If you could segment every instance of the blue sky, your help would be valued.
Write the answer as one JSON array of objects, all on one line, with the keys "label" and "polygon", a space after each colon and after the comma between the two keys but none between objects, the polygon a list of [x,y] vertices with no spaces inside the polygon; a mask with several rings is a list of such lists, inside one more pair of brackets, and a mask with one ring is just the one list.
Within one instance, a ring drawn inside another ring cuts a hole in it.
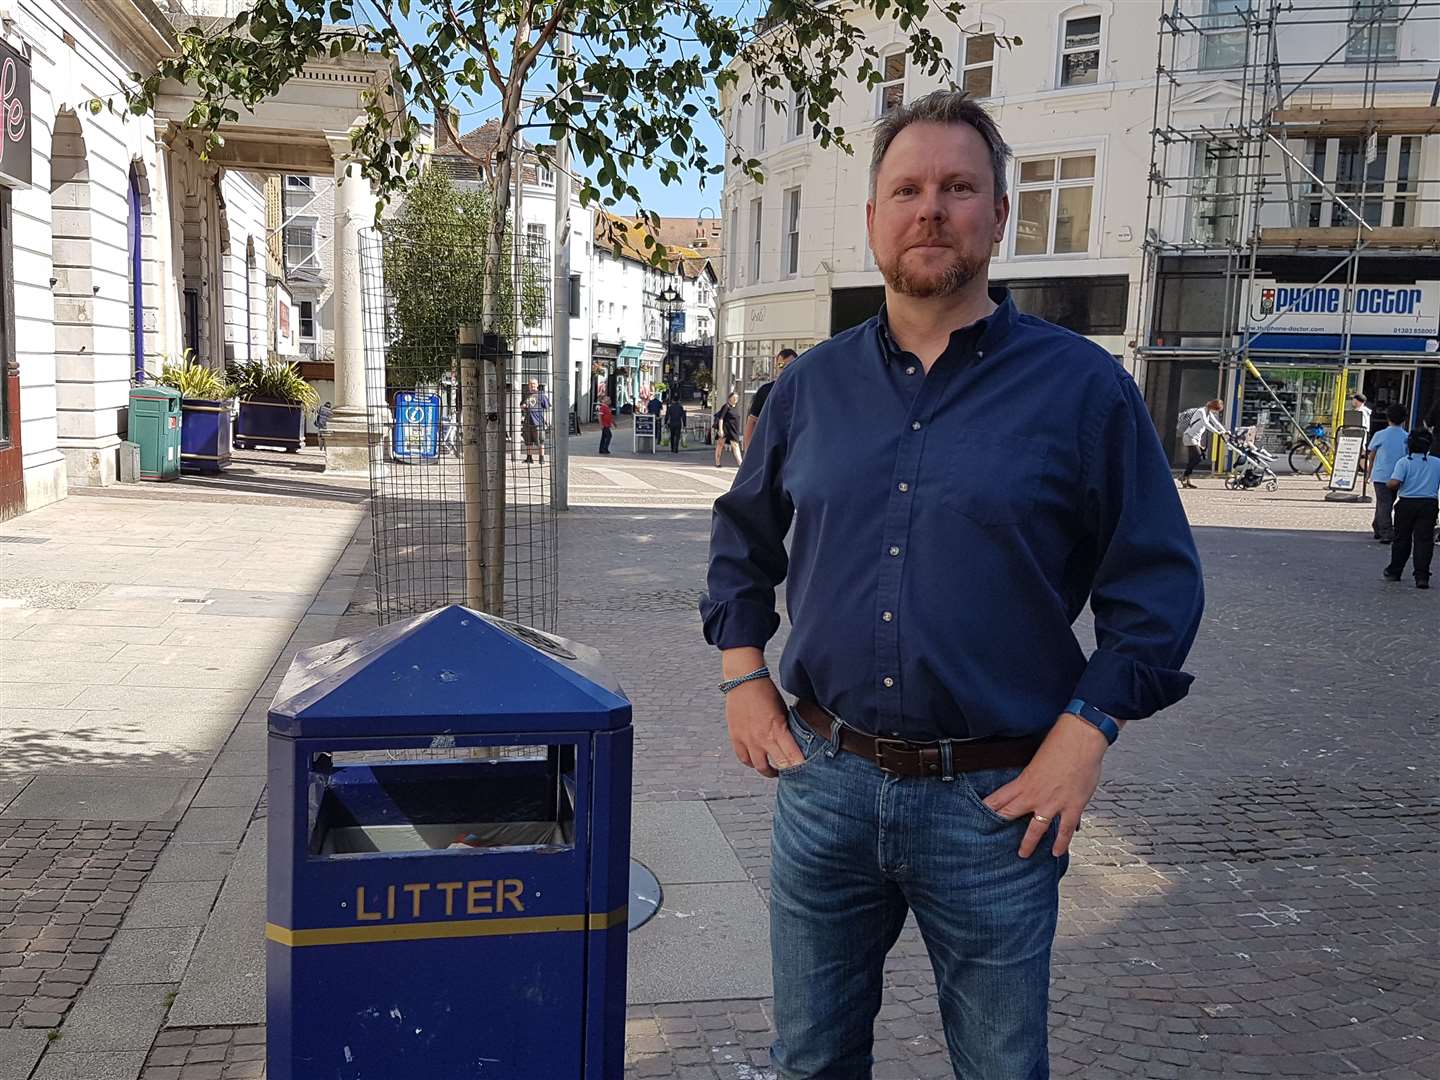
[{"label": "blue sky", "polygon": [[[718,176],[706,177],[704,189],[700,187],[701,177],[697,172],[682,172],[680,182],[664,185],[653,170],[637,170],[629,177],[642,194],[647,209],[665,216],[695,216],[707,207],[718,217],[723,177]],[[461,114],[461,130],[466,133],[499,114],[499,93],[490,89],[482,101],[456,101]],[[695,134],[707,148],[707,154],[713,165],[724,162],[724,143],[719,125],[703,110],[694,118]],[[410,18],[398,20],[411,42],[428,39],[422,28],[424,2],[417,2]],[[554,80],[549,71],[538,67],[529,84],[537,93]],[[749,0],[713,0],[717,8],[722,4],[736,8],[737,14],[749,5]],[[616,208],[621,213],[632,213],[635,207],[622,205]],[[575,169],[584,171],[583,160],[574,162]],[[370,3],[387,3],[389,0],[369,0]],[[680,30],[678,22],[671,29]],[[423,118],[428,122],[432,117],[427,115]]]}]

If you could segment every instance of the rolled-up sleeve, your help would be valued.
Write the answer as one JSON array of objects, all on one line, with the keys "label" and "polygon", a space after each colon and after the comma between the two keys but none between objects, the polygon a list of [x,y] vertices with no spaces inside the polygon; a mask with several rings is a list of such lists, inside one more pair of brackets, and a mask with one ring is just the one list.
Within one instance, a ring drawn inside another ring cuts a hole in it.
[{"label": "rolled-up sleeve", "polygon": [[1169,466],[1137,387],[1128,376],[1120,378],[1114,401],[1101,416],[1090,472],[1099,561],[1091,594],[1097,646],[1077,684],[1075,695],[1120,720],[1142,719],[1184,698],[1194,677],[1181,670],[1198,628],[1203,608],[1202,572],[1193,539]]},{"label": "rolled-up sleeve", "polygon": [[713,511],[707,593],[700,605],[706,641],[722,649],[765,646],[778,629],[781,621],[775,607],[775,589],[784,579],[789,565],[784,541],[795,511],[782,485],[791,414],[788,380],[780,379],[772,389],[731,489],[717,500]]}]

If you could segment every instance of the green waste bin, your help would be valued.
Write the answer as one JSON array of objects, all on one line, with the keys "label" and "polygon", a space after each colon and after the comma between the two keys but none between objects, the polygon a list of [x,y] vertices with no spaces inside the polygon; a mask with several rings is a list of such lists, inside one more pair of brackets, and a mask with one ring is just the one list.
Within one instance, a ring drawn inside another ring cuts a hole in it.
[{"label": "green waste bin", "polygon": [[179,478],[181,451],[181,394],[176,390],[156,384],[131,388],[129,400],[129,440],[140,446],[140,478],[152,480],[173,480]]}]

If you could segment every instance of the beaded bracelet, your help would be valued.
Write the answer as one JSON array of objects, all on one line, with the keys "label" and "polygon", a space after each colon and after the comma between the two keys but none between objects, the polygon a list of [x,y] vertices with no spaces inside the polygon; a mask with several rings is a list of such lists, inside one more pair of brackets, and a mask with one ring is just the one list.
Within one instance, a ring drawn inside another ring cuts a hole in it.
[{"label": "beaded bracelet", "polygon": [[770,671],[767,666],[763,666],[754,671],[735,679],[725,681],[719,684],[719,689],[722,694],[727,694],[744,683],[770,677]]}]

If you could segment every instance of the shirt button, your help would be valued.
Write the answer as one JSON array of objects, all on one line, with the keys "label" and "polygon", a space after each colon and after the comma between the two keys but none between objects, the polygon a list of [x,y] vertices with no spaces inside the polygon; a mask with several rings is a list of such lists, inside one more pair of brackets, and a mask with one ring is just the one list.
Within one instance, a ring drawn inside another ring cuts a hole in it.
[{"label": "shirt button", "polygon": [[977,358],[983,358],[984,354],[983,350],[977,350]]},{"label": "shirt button", "polygon": [[883,685],[887,688],[893,688],[894,684],[894,679],[890,677],[885,677],[883,680]]},{"label": "shirt button", "polygon": [[913,421],[911,427],[912,425],[912,430],[920,431],[922,424],[918,421]]},{"label": "shirt button", "polygon": [[899,556],[901,552],[901,548],[898,546],[894,546],[892,545],[889,549],[889,553],[892,557]]},{"label": "shirt button", "polygon": [[882,620],[888,623],[893,620],[893,613],[887,610],[882,613]]},{"label": "shirt button", "polygon": [[898,490],[903,493],[909,491],[909,486],[907,482],[902,482],[898,484]]},{"label": "shirt button", "polygon": [[916,370],[914,366],[910,366],[906,368],[905,374],[909,375],[913,375]]}]

